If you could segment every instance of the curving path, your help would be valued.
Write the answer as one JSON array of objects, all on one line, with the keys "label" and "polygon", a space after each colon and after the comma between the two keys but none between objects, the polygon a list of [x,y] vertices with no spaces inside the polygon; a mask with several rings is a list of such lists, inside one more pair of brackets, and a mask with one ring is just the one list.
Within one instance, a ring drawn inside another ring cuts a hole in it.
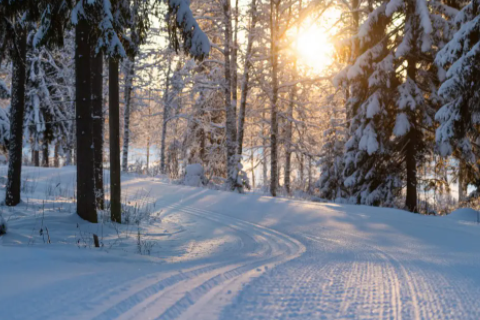
[{"label": "curving path", "polygon": [[[157,179],[146,179],[130,177],[123,182],[123,191],[133,197],[144,189],[164,220],[176,218],[184,228],[162,243],[166,253],[169,246],[175,247],[174,256],[164,263],[139,262],[134,258],[102,261],[81,269],[83,273],[64,271],[55,278],[33,287],[28,293],[7,295],[0,299],[0,319],[4,313],[11,319],[181,319],[186,320],[313,319],[480,319],[480,227],[442,218],[419,216],[397,210],[341,205],[310,203],[252,195],[244,195],[169,185]],[[62,251],[52,261],[69,259]],[[14,252],[12,247],[5,247],[4,253]],[[43,253],[48,248],[37,249],[40,257]]]}]

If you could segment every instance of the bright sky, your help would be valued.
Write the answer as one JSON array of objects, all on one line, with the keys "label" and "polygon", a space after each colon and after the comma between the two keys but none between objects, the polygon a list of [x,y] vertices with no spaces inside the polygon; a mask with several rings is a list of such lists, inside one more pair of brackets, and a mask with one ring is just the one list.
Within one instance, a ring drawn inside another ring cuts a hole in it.
[{"label": "bright sky", "polygon": [[333,61],[334,47],[333,41],[331,38],[335,31],[334,24],[340,18],[341,12],[334,8],[327,10],[321,18],[315,21],[308,20],[304,22],[298,38],[296,42],[296,50],[299,58],[298,62],[315,73],[319,74],[324,73]]}]

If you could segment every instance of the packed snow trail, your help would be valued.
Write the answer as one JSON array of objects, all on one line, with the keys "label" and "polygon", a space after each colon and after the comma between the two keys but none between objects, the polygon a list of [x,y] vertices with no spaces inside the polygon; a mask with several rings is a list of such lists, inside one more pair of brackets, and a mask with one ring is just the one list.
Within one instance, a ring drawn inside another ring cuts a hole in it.
[{"label": "packed snow trail", "polygon": [[[130,202],[147,195],[162,221],[153,223],[149,231],[152,239],[157,239],[158,250],[149,257],[128,253],[122,254],[116,246],[107,253],[92,249],[80,249],[58,240],[62,235],[57,231],[62,227],[81,223],[75,215],[49,212],[45,219],[53,233],[52,245],[27,245],[35,218],[13,211],[16,217],[9,222],[10,233],[0,241],[0,284],[0,308],[3,319],[217,319],[480,319],[480,230],[478,225],[441,217],[427,217],[396,210],[356,206],[312,203],[273,198],[252,194],[243,195],[166,184],[159,179],[148,179],[126,176],[123,182],[123,191]],[[36,169],[37,185],[59,179],[65,184],[70,182],[75,170],[67,169]],[[67,233],[62,239],[70,239]]]}]

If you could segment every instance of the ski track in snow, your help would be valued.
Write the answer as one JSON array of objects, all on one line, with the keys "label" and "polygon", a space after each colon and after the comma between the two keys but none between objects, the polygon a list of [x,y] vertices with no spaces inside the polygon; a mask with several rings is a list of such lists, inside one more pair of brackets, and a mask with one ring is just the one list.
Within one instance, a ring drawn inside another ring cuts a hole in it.
[{"label": "ski track in snow", "polygon": [[[305,255],[276,268],[267,275],[247,285],[246,289],[240,293],[235,302],[224,309],[221,319],[407,319],[480,319],[480,302],[471,296],[472,289],[479,297],[480,291],[465,281],[451,281],[438,272],[431,274],[421,269],[399,261],[392,255],[376,247],[343,239],[343,240],[305,236],[305,241],[307,250]],[[324,252],[331,253],[325,258]]]},{"label": "ski track in snow", "polygon": [[[249,240],[242,249],[250,256],[246,260],[244,255],[239,259],[229,260],[211,267],[206,267],[172,276],[126,298],[94,318],[95,320],[117,318],[122,319],[156,319],[160,320],[175,319],[188,319],[199,318],[195,315],[184,315],[192,307],[200,309],[204,318],[209,319],[219,310],[214,308],[221,293],[232,294],[232,283],[239,278],[258,276],[259,273],[275,265],[299,256],[305,251],[304,246],[296,240],[270,229],[212,212],[179,205],[167,207],[170,209],[177,210],[222,224],[227,225],[236,232]],[[228,292],[224,292],[223,288],[229,288]]]},{"label": "ski track in snow", "polygon": [[[270,198],[257,198],[243,208],[232,201],[242,196],[168,185],[150,180],[135,179],[132,183],[126,181],[124,190],[134,194],[137,188],[151,189],[149,195],[161,209],[163,218],[179,214],[194,227],[200,223],[216,226],[235,238],[234,245],[218,252],[206,250],[202,258],[158,264],[146,263],[140,267],[129,261],[119,273],[103,268],[56,279],[22,294],[0,299],[0,319],[4,313],[11,319],[90,319],[101,320],[114,319],[201,320],[292,319],[480,319],[480,280],[471,276],[480,264],[480,259],[473,256],[480,251],[474,245],[458,253],[430,245],[441,240],[444,233],[464,244],[471,239],[479,239],[477,230],[441,224],[435,227],[440,233],[432,233],[427,220],[408,220],[411,215],[395,216],[393,212],[377,216],[372,221],[370,209],[355,207],[349,212],[324,205],[281,200],[268,212]],[[437,239],[426,245],[418,241],[422,232]]]}]

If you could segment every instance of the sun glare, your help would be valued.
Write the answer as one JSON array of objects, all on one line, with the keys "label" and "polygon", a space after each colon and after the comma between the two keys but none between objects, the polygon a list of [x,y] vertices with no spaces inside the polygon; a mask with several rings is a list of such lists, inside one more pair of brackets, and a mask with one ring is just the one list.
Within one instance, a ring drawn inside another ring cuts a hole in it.
[{"label": "sun glare", "polygon": [[296,53],[298,58],[298,62],[306,68],[309,69],[315,73],[325,73],[327,68],[334,62],[334,45],[332,35],[337,32],[336,25],[341,16],[341,12],[335,8],[332,8],[323,13],[322,17],[314,20],[307,19],[300,30],[298,38],[294,39]]},{"label": "sun glare", "polygon": [[316,72],[321,72],[331,64],[333,60],[334,47],[330,40],[328,35],[323,28],[320,28],[315,25],[302,32],[297,41],[297,50],[299,57],[299,61],[307,67],[312,69]]}]

